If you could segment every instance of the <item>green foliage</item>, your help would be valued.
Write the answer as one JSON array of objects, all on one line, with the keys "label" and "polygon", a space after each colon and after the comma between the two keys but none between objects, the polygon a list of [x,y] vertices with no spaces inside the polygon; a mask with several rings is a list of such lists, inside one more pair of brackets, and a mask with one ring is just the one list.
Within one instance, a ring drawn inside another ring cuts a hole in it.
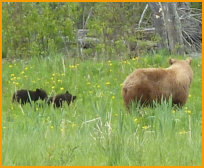
[{"label": "green foliage", "polygon": [[78,3],[3,3],[3,12],[2,10],[3,18],[2,23],[3,45],[3,57],[9,56],[10,57],[18,57],[43,56],[53,54],[64,47],[64,43],[73,42],[75,36],[74,25],[77,18],[77,10]]},{"label": "green foliage", "polygon": [[[150,166],[201,166],[202,162],[202,66],[201,58],[195,58],[192,62],[192,68],[194,72],[194,78],[191,86],[188,100],[186,104],[183,108],[172,107],[171,100],[167,102],[163,100],[162,105],[155,103],[154,107],[142,107],[135,103],[128,114],[123,104],[121,93],[121,84],[125,79],[134,69],[144,67],[169,67],[168,58],[158,54],[151,57],[149,56],[123,60],[102,61],[88,60],[82,62],[77,59],[66,59],[57,53],[55,57],[35,58],[23,61],[3,62],[2,85],[3,83],[2,94],[3,99],[2,106],[2,161],[4,166],[18,165],[25,166],[49,165],[62,166],[76,165],[81,166],[89,165],[114,166]],[[47,91],[48,95],[54,95],[69,90],[73,95],[77,95],[76,101],[69,106],[69,108],[65,103],[62,109],[57,109],[40,102],[43,106],[25,104],[22,108],[19,104],[11,102],[11,97],[15,90],[23,88],[33,90],[37,88],[43,88]]]}]

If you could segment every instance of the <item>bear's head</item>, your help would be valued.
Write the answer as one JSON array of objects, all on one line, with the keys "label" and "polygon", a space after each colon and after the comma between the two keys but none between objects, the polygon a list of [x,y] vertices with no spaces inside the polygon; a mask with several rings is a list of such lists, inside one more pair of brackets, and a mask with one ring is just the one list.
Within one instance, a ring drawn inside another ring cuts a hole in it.
[{"label": "bear's head", "polygon": [[37,87],[36,92],[37,95],[40,99],[45,100],[48,98],[47,93],[42,89],[38,89]]},{"label": "bear's head", "polygon": [[76,98],[76,96],[74,96],[70,93],[68,92],[70,91],[66,91],[65,96],[65,98],[68,103],[69,105],[69,103],[74,101]]},{"label": "bear's head", "polygon": [[184,64],[190,65],[192,61],[192,59],[190,58],[185,59],[187,60],[179,60],[170,58],[169,61],[170,66],[171,65],[175,64],[179,64],[186,65]]}]

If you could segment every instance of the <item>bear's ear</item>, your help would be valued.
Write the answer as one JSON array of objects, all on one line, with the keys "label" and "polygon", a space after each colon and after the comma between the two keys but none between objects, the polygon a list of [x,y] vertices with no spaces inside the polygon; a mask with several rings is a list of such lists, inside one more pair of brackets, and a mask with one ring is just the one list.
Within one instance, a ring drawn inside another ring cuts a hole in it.
[{"label": "bear's ear", "polygon": [[187,58],[186,60],[188,63],[190,65],[192,61],[192,58],[188,57],[190,58]]},{"label": "bear's ear", "polygon": [[69,90],[68,92],[67,90],[65,94],[69,94]]},{"label": "bear's ear", "polygon": [[40,88],[39,90],[37,87],[36,92],[40,92]]},{"label": "bear's ear", "polygon": [[177,61],[174,59],[170,58],[169,61],[170,66],[171,65],[175,63]]}]

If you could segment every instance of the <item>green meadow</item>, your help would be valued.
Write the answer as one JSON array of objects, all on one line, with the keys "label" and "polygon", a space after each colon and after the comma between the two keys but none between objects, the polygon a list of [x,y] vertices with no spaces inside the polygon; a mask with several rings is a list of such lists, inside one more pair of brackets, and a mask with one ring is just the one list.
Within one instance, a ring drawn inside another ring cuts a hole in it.
[{"label": "green meadow", "polygon": [[[202,166],[202,58],[193,58],[191,65],[194,73],[194,78],[191,86],[188,100],[185,106],[181,108],[176,107],[172,107],[171,100],[167,101],[163,101],[161,105],[156,103],[153,107],[141,107],[135,103],[128,114],[125,108],[122,99],[121,92],[122,84],[126,77],[137,68],[146,67],[168,67],[168,56],[164,57],[158,54],[153,56],[147,56],[124,60],[84,60],[68,58],[58,55],[54,57],[34,58],[23,60],[3,61],[2,66],[2,149],[2,161],[4,166],[67,166],[71,165],[84,166],[118,166]],[[65,102],[62,108],[54,108],[41,101],[35,104],[22,106],[17,103],[12,103],[12,96],[15,91],[19,89],[27,89],[34,90],[37,88],[44,88],[50,97],[51,96],[68,91],[78,97],[69,107]],[[174,58],[181,58],[183,57],[170,56]]]}]

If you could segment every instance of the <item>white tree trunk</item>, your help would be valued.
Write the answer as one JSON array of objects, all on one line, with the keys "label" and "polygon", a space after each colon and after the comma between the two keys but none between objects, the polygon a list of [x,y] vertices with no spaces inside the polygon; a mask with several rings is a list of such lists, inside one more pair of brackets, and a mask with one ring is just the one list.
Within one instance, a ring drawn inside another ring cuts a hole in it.
[{"label": "white tree trunk", "polygon": [[173,54],[179,54],[184,55],[184,46],[182,37],[181,24],[179,19],[178,14],[176,10],[176,3],[168,2],[160,3],[162,2],[150,2],[148,4],[153,13],[153,17],[155,28],[156,33],[161,37],[161,42],[159,46],[162,48],[166,48],[167,49]]}]

